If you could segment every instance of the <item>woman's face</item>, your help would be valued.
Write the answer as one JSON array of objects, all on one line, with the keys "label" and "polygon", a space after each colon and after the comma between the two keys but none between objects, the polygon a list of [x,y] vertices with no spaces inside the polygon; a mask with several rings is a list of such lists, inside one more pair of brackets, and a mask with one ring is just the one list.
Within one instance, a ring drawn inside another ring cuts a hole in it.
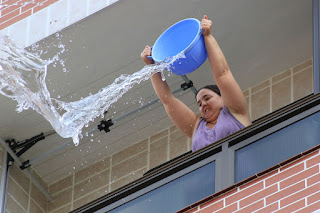
[{"label": "woman's face", "polygon": [[221,97],[210,89],[203,89],[199,91],[196,97],[197,102],[199,109],[200,112],[203,118],[208,122],[209,122],[212,120],[216,119],[220,112],[220,110],[223,106],[223,102]]}]

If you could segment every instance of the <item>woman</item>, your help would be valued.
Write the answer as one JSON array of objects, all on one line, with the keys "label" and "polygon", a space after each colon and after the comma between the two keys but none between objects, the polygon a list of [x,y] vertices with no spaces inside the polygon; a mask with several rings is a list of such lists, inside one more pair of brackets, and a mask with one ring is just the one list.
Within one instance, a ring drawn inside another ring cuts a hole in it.
[{"label": "woman", "polygon": [[[196,95],[196,100],[200,110],[201,116],[197,115],[192,111],[183,103],[173,96],[167,83],[162,80],[160,73],[154,74],[151,78],[152,83],[155,91],[160,100],[163,104],[168,115],[175,125],[190,138],[192,139],[192,151],[196,151],[241,129],[251,124],[248,105],[239,86],[235,80],[230,70],[224,55],[215,39],[211,33],[212,21],[205,15],[201,22],[201,29],[204,30],[203,34],[208,57],[212,70],[214,80],[218,86],[212,85],[206,86],[200,89]],[[151,55],[151,48],[147,45],[140,56],[147,65],[154,63],[152,59],[146,57]]]}]

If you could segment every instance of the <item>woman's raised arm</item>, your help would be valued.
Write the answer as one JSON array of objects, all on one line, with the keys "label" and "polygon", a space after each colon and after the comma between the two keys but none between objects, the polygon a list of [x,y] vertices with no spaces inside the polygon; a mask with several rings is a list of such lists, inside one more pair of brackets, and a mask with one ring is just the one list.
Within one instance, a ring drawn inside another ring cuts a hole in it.
[{"label": "woman's raised arm", "polygon": [[[177,127],[179,129],[183,132],[189,137],[192,138],[192,136],[198,117],[195,113],[190,110],[183,102],[174,97],[166,81],[163,81],[160,73],[156,73],[151,77],[151,81],[154,89],[158,97],[164,106],[166,111],[168,115],[172,121]],[[152,59],[149,59],[146,57],[151,55],[151,48],[147,45],[144,50],[141,54],[141,57],[147,65],[154,63]]]},{"label": "woman's raised arm", "polygon": [[219,87],[224,104],[237,119],[246,126],[251,124],[251,122],[247,102],[238,84],[234,78],[228,65],[225,57],[215,38],[212,36],[211,31],[212,21],[208,20],[208,16],[204,16],[201,23],[201,27],[204,31],[203,34],[205,42],[206,49],[208,54],[208,58],[211,66],[214,80],[218,87]]}]

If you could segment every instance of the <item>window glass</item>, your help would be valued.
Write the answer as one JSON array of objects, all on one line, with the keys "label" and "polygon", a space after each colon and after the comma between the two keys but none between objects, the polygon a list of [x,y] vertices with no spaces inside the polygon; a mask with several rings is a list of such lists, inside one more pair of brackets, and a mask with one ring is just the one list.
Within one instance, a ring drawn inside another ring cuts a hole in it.
[{"label": "window glass", "polygon": [[133,200],[119,207],[110,211],[110,212],[115,213],[131,213],[135,212],[144,213],[160,213],[167,212],[165,213],[175,212],[210,195],[214,193],[215,189],[215,163],[214,161],[193,171],[170,182]]},{"label": "window glass", "polygon": [[262,171],[313,147],[320,143],[320,112],[318,112],[278,131],[240,149],[235,151],[235,182],[238,182],[253,175]]}]

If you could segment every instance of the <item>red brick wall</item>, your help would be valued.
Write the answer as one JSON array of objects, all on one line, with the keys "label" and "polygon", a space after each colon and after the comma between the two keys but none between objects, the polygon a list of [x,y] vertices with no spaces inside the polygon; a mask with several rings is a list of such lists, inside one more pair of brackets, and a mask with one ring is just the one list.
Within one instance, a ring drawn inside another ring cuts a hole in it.
[{"label": "red brick wall", "polygon": [[60,0],[4,0],[0,1],[0,6],[1,4],[0,11],[0,30],[1,30],[25,18],[52,4]]},{"label": "red brick wall", "polygon": [[314,211],[320,209],[320,151],[319,150],[304,156],[297,160],[257,178],[250,182],[246,183],[223,194],[210,200],[206,199],[205,203],[198,202],[200,203],[191,210],[183,210],[178,212],[192,213],[191,212],[203,213],[220,212],[226,213],[231,212],[279,212],[298,212],[305,213]]}]

